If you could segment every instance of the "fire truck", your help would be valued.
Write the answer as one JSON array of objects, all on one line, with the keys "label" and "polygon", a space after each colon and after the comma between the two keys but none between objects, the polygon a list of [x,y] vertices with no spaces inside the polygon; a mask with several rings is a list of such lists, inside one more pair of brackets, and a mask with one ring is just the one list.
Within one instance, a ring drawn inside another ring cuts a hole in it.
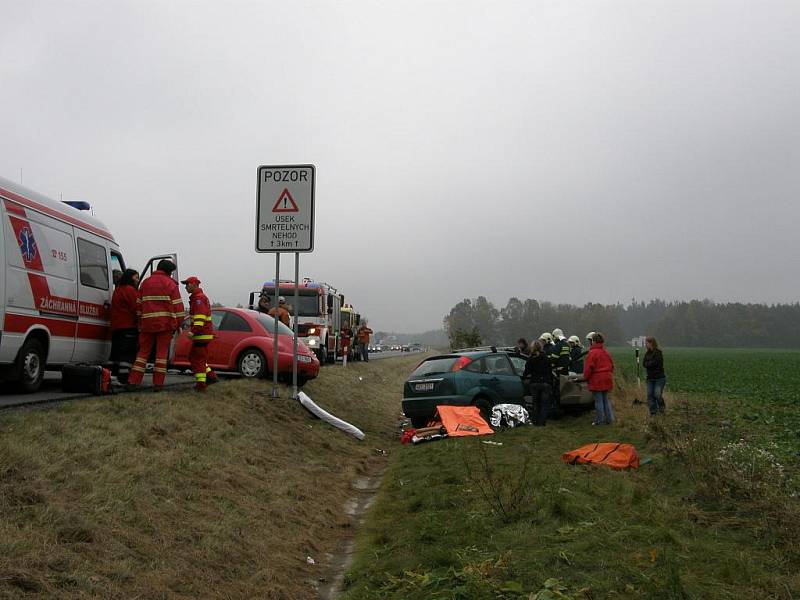
[{"label": "fire truck", "polygon": [[[339,333],[342,325],[342,308],[344,304],[344,296],[334,287],[329,284],[315,281],[309,278],[304,278],[298,287],[298,306],[294,307],[294,280],[280,280],[279,285],[278,296],[283,296],[292,319],[292,327],[296,318],[298,325],[298,336],[317,356],[320,362],[334,362],[340,353]],[[250,292],[249,308],[266,312],[276,304],[274,281],[266,281],[259,292]]]}]

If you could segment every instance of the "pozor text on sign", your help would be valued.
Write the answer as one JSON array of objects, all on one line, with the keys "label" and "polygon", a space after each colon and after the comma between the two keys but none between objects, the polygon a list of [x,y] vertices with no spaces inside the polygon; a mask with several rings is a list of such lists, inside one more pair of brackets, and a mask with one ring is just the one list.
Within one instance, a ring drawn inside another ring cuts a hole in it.
[{"label": "pozor text on sign", "polygon": [[261,166],[258,170],[256,249],[259,252],[309,252],[313,250],[314,202],[315,169],[313,165],[283,165],[279,166]]},{"label": "pozor text on sign", "polygon": [[264,174],[265,181],[271,180],[279,182],[293,182],[308,181],[308,171],[304,170],[276,170],[274,171],[265,171]]}]

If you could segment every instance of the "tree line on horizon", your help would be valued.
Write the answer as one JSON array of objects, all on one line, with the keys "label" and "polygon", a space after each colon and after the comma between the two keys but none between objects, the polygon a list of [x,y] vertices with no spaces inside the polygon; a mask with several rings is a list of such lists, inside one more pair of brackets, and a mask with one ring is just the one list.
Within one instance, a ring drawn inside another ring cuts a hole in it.
[{"label": "tree line on horizon", "polygon": [[529,341],[538,338],[541,333],[560,327],[566,336],[579,335],[583,344],[587,332],[601,331],[609,344],[619,345],[639,336],[654,335],[663,346],[800,348],[800,303],[786,304],[770,304],[718,303],[708,300],[675,301],[669,302],[657,299],[646,302],[633,300],[626,306],[620,303],[611,305],[590,303],[580,306],[528,299],[510,298],[505,307],[498,308],[483,296],[473,299],[464,299],[453,307],[442,322],[452,348],[483,344],[511,346],[522,336]]}]

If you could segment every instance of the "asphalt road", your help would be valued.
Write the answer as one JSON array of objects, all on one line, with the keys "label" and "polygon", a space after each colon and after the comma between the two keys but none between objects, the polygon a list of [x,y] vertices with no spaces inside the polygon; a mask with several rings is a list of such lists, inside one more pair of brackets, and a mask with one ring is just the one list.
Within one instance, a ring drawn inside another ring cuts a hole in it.
[{"label": "asphalt road", "polygon": [[[93,396],[89,394],[79,394],[61,391],[61,372],[46,372],[42,386],[38,392],[31,394],[21,394],[5,389],[5,384],[0,384],[0,409],[18,406],[55,402]],[[166,383],[168,387],[191,385],[194,381],[193,376],[174,373],[168,373]],[[145,391],[152,388],[151,381],[151,374],[147,373],[141,389]]]},{"label": "asphalt road", "polygon": [[[63,401],[81,398],[92,397],[92,394],[83,394],[69,393],[61,391],[61,374],[57,372],[47,372],[42,386],[38,392],[33,394],[20,394],[4,388],[5,384],[0,384],[0,409],[26,405],[31,405]],[[166,383],[167,387],[180,387],[192,385],[194,381],[193,376],[175,373],[168,373]],[[370,354],[370,361],[405,356],[414,353],[404,352],[382,352]],[[142,392],[151,388],[151,374],[147,373],[142,386]],[[126,393],[120,390],[119,393]]]}]

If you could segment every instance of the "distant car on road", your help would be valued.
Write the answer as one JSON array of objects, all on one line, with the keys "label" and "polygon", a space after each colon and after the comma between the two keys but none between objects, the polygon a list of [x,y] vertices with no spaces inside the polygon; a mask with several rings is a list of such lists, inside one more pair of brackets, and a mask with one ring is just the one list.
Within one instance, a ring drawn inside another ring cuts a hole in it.
[{"label": "distant car on road", "polygon": [[[222,372],[237,372],[247,378],[263,377],[270,373],[273,365],[274,332],[275,320],[257,311],[234,308],[213,308],[212,313],[212,322],[214,326],[214,339],[208,346],[208,364],[215,370]],[[284,378],[292,375],[293,331],[278,321],[278,373]],[[298,341],[298,380],[300,384],[317,376],[320,369],[319,360],[302,341]],[[177,337],[172,365],[179,368],[189,368],[189,352],[191,345],[188,328],[190,321],[188,317],[184,323],[184,331]]]}]

